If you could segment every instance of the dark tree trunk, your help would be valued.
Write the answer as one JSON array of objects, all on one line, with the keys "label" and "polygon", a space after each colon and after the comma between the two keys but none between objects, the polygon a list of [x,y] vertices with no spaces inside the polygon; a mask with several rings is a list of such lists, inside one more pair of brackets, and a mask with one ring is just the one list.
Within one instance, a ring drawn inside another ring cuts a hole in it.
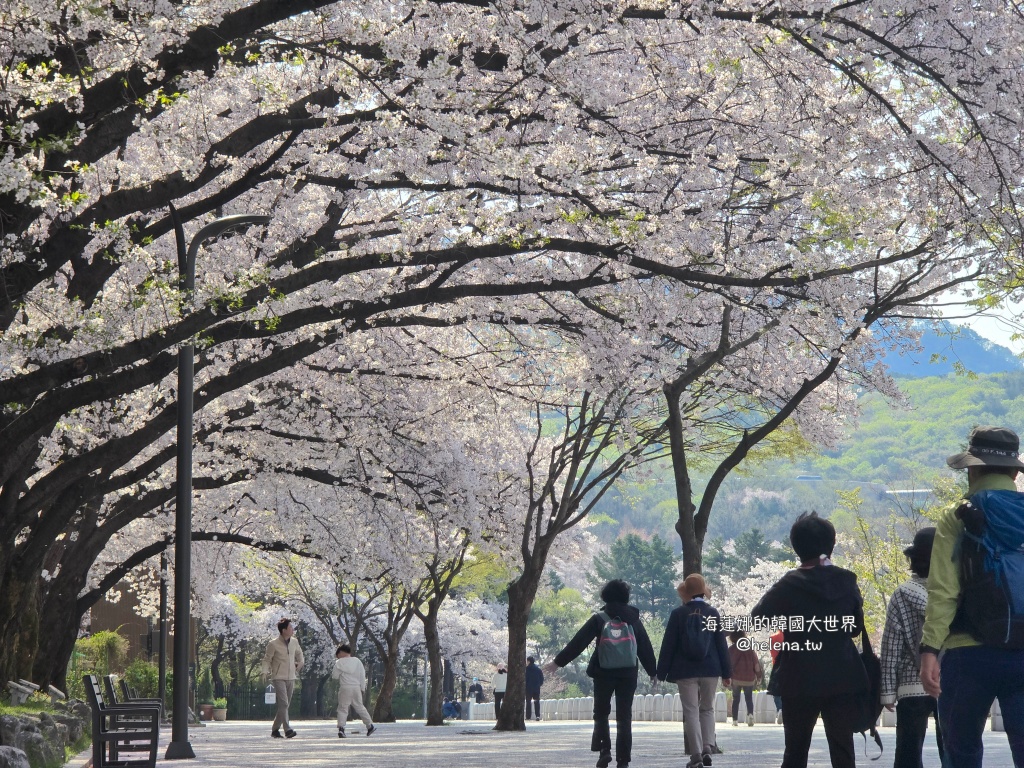
[{"label": "dark tree trunk", "polygon": [[50,592],[44,599],[41,617],[42,621],[40,629],[39,646],[35,658],[31,680],[43,686],[50,684],[66,692],[66,673],[81,626],[82,615],[77,608],[77,592],[70,589],[63,589],[58,592]]},{"label": "dark tree trunk", "polygon": [[443,665],[439,634],[437,627],[437,606],[435,600],[431,600],[427,611],[420,617],[424,626],[424,635],[429,660],[430,678],[426,725],[431,726],[438,726],[443,725],[443,698],[442,694],[443,680]]},{"label": "dark tree trunk", "polygon": [[[62,550],[65,544],[57,542],[57,537],[64,529],[63,519],[80,505],[81,497],[77,490],[61,493],[45,512],[38,516],[39,524],[28,539],[17,548],[12,546],[0,555],[0,561],[6,565],[0,580],[0,676],[3,680],[29,679],[33,673],[38,652],[44,593],[42,585],[44,568],[54,572],[61,560],[53,551],[55,546]],[[46,589],[64,589],[64,577],[62,572],[48,580]]]},{"label": "dark tree trunk", "polygon": [[303,669],[301,677],[302,683],[300,701],[300,709],[299,716],[302,718],[315,718],[317,715],[317,702],[319,675],[314,670],[314,665],[310,664]]},{"label": "dark tree trunk", "polygon": [[[543,571],[543,564],[538,568],[532,563],[508,588],[509,603],[508,616],[508,677],[505,695],[495,729],[501,731],[525,731],[524,707],[525,703],[525,671],[527,651],[527,625]],[[541,564],[547,558],[542,555]]]},{"label": "dark tree trunk", "polygon": [[694,516],[696,508],[692,501],[693,495],[692,481],[689,474],[680,407],[680,397],[682,389],[678,386],[666,384],[664,390],[669,415],[668,424],[673,473],[677,498],[678,516],[675,525],[675,529],[680,538],[683,558],[684,576],[702,572],[702,549],[705,530],[697,530]]},{"label": "dark tree trunk", "polygon": [[243,640],[239,643],[238,652],[238,674],[234,679],[239,682],[243,681],[248,682],[249,678],[249,672],[247,664],[247,640]]},{"label": "dark tree trunk", "polygon": [[0,630],[0,671],[4,680],[28,679],[32,675],[38,639],[39,619],[38,586],[41,574],[30,572],[9,572],[4,580],[4,589],[0,591],[0,615],[6,619]]},{"label": "dark tree trunk", "polygon": [[454,673],[452,667],[451,661],[447,659],[443,661],[443,695],[451,698],[455,698],[455,694]]},{"label": "dark tree trunk", "polygon": [[395,722],[396,718],[393,711],[393,697],[397,684],[397,678],[400,650],[399,646],[402,634],[389,639],[384,660],[384,673],[373,711],[373,722]]},{"label": "dark tree trunk", "polygon": [[225,639],[223,634],[218,636],[218,641],[215,654],[211,664],[211,675],[215,698],[221,698],[225,697],[225,688],[223,680],[220,673],[220,667],[224,657],[224,649]]},{"label": "dark tree trunk", "polygon": [[326,685],[331,675],[324,675],[319,678],[317,687],[316,704],[316,714],[318,718],[322,718],[326,716],[325,701],[325,691]]}]

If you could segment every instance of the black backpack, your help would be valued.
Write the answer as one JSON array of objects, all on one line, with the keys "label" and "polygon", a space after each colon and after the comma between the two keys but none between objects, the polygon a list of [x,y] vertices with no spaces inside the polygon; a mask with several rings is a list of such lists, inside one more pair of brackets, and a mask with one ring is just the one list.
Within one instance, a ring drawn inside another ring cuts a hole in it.
[{"label": "black backpack", "polygon": [[867,733],[871,735],[880,750],[879,755],[870,759],[875,760],[880,759],[883,749],[881,738],[877,731],[876,724],[883,708],[881,701],[881,665],[871,646],[865,627],[862,627],[862,648],[860,656],[866,672],[868,683],[868,690],[858,695],[853,702],[856,710],[851,723],[852,732],[861,733],[865,740],[865,755],[866,749]]},{"label": "black backpack", "polygon": [[1024,649],[1024,494],[1014,491],[993,490],[975,493],[956,510],[956,515],[964,524],[964,532],[958,544],[961,588],[954,628],[967,631],[977,640],[988,646],[1010,649]]},{"label": "black backpack", "polygon": [[699,604],[691,609],[684,620],[682,643],[682,655],[686,658],[693,661],[702,661],[708,655],[713,637],[713,632],[707,627],[707,617],[700,611]]}]

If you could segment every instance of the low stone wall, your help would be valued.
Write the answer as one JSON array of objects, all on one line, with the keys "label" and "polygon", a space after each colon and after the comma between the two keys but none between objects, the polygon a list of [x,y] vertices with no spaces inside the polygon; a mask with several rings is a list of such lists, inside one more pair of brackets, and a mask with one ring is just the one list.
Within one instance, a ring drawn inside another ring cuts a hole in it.
[{"label": "low stone wall", "polygon": [[65,764],[66,748],[80,748],[84,739],[91,737],[91,713],[88,706],[82,702],[72,701],[60,706],[63,711],[54,713],[43,712],[38,715],[0,715],[0,768],[59,768]]}]

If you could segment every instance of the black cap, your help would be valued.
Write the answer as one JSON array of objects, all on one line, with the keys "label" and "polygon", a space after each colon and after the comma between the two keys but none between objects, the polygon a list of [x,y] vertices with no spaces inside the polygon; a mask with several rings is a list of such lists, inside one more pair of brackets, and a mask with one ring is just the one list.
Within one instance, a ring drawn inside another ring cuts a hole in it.
[{"label": "black cap", "polygon": [[936,527],[927,527],[916,532],[911,546],[904,549],[904,554],[913,559],[926,560],[930,559],[934,539],[936,531]]}]

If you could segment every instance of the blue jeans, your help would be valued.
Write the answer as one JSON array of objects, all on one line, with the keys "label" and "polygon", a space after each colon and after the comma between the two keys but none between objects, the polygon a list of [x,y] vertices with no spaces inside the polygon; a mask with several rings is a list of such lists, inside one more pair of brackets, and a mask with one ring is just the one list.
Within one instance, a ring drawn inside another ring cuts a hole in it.
[{"label": "blue jeans", "polygon": [[984,646],[974,646],[945,650],[941,660],[941,694],[938,700],[938,711],[945,754],[944,764],[950,768],[981,768],[983,751],[982,736],[987,716],[995,699],[999,700],[1002,717],[1015,765],[1024,765],[1024,650],[1008,650]]}]

